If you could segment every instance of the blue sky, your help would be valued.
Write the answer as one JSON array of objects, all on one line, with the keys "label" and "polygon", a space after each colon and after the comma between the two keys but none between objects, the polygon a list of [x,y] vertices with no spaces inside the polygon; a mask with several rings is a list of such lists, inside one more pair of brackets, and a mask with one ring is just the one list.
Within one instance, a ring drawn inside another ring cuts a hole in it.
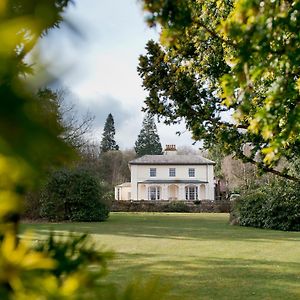
[{"label": "blue sky", "polygon": [[[69,27],[64,25],[58,30],[53,30],[39,43],[43,58],[49,64],[51,73],[60,78],[61,85],[68,88],[79,110],[83,112],[89,111],[96,117],[91,140],[100,141],[104,123],[108,114],[112,113],[115,119],[116,131],[116,140],[122,149],[133,147],[135,141],[140,130],[143,117],[141,110],[146,93],[141,86],[141,80],[136,71],[139,55],[145,53],[144,46],[149,39],[158,39],[158,32],[154,29],[149,29],[144,21],[144,16],[139,2],[135,0],[77,0],[74,6],[70,6],[66,12],[66,19],[79,29],[80,35],[73,34]],[[162,144],[192,145],[191,136],[187,131],[178,138],[175,131],[185,131],[184,125],[174,126],[166,126],[160,123],[158,129]]]}]

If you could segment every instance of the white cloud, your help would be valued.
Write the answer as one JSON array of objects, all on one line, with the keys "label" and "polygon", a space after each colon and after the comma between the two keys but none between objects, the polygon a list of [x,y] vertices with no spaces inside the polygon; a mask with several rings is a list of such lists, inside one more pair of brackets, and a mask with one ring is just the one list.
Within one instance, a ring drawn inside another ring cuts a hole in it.
[{"label": "white cloud", "polygon": [[[146,93],[141,86],[141,80],[137,74],[138,56],[145,52],[144,47],[149,38],[158,39],[157,33],[146,26],[141,9],[135,0],[77,0],[75,6],[71,6],[66,13],[66,18],[73,24],[78,26],[81,35],[72,34],[67,25],[63,25],[61,29],[52,31],[47,38],[43,39],[40,44],[45,60],[52,64],[51,71],[59,79],[63,86],[67,86],[79,101],[80,110],[88,110],[97,117],[93,137],[97,142],[101,137],[104,123],[108,113],[113,113],[115,120],[117,133],[115,137],[122,148],[128,148],[133,146],[141,127],[143,115],[141,110]],[[187,132],[178,138],[175,132],[185,130],[184,125],[174,126],[168,126],[158,123],[158,130],[163,144],[192,145],[191,135]]]}]

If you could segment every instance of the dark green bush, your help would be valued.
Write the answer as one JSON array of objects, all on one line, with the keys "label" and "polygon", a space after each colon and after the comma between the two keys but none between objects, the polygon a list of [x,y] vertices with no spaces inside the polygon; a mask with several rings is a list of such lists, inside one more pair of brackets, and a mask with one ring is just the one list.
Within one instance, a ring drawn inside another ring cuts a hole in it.
[{"label": "dark green bush", "polygon": [[176,202],[171,202],[167,204],[163,207],[163,211],[168,212],[189,212],[190,210],[188,205],[182,201],[174,201]]},{"label": "dark green bush", "polygon": [[276,180],[271,184],[266,186],[255,192],[250,192],[249,194],[242,196],[233,202],[233,208],[231,214],[231,222],[237,224],[244,226],[250,226],[254,227],[274,229],[290,231],[300,231],[300,184],[283,181]]},{"label": "dark green bush", "polygon": [[41,203],[41,216],[53,221],[61,221],[65,220],[78,221],[103,221],[108,218],[110,207],[110,200],[107,193],[107,188],[86,171],[78,169],[76,170],[69,170],[65,169],[54,172],[50,177],[42,192]]}]

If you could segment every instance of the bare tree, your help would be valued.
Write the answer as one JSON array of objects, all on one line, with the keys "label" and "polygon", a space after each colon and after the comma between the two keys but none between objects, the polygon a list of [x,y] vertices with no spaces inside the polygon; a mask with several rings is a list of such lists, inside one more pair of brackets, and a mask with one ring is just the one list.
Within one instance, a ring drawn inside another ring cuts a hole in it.
[{"label": "bare tree", "polygon": [[86,112],[83,116],[79,113],[73,101],[67,100],[68,89],[59,89],[54,91],[48,88],[45,88],[38,91],[38,95],[42,101],[43,101],[49,105],[46,109],[51,109],[56,111],[57,118],[59,122],[63,128],[63,133],[61,136],[62,139],[77,149],[80,150],[88,144],[87,134],[89,133],[93,125],[93,122],[95,118],[90,112]]}]

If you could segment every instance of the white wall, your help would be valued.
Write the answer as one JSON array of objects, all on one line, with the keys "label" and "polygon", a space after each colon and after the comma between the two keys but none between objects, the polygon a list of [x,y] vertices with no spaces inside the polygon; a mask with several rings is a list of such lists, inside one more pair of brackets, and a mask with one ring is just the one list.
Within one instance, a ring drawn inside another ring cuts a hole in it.
[{"label": "white wall", "polygon": [[[159,179],[160,180],[172,180],[170,179],[179,180],[195,180],[208,181],[209,177],[209,170],[208,170],[210,166],[204,165],[148,165],[132,165],[131,170],[132,174],[134,167],[136,170],[134,176],[138,181],[151,180]],[[169,168],[176,168],[176,177],[169,177]],[[188,170],[190,168],[195,168],[195,177],[189,177]],[[156,177],[150,177],[150,168],[156,168]]]},{"label": "white wall", "polygon": [[132,165],[130,166],[131,172],[131,199],[133,200],[137,200],[138,191],[137,188],[137,183],[139,179],[138,176],[138,166],[136,165]]},{"label": "white wall", "polygon": [[[207,182],[205,192],[205,199],[214,200],[214,178],[213,165],[131,165],[131,199],[136,200],[145,199],[146,195],[140,196],[141,194],[145,194],[137,191],[137,183],[149,180],[198,180],[202,181]],[[176,177],[170,177],[169,175],[169,168],[176,168]],[[195,168],[195,177],[189,177],[188,170],[190,168]],[[156,177],[150,177],[150,168],[156,168]],[[181,197],[184,195],[184,187],[180,185],[180,189],[179,193]]]},{"label": "white wall", "polygon": [[[128,186],[124,187],[120,186],[116,186],[115,189],[115,200],[126,200],[131,200],[131,187]],[[119,192],[119,199],[118,198],[118,190]]]}]

